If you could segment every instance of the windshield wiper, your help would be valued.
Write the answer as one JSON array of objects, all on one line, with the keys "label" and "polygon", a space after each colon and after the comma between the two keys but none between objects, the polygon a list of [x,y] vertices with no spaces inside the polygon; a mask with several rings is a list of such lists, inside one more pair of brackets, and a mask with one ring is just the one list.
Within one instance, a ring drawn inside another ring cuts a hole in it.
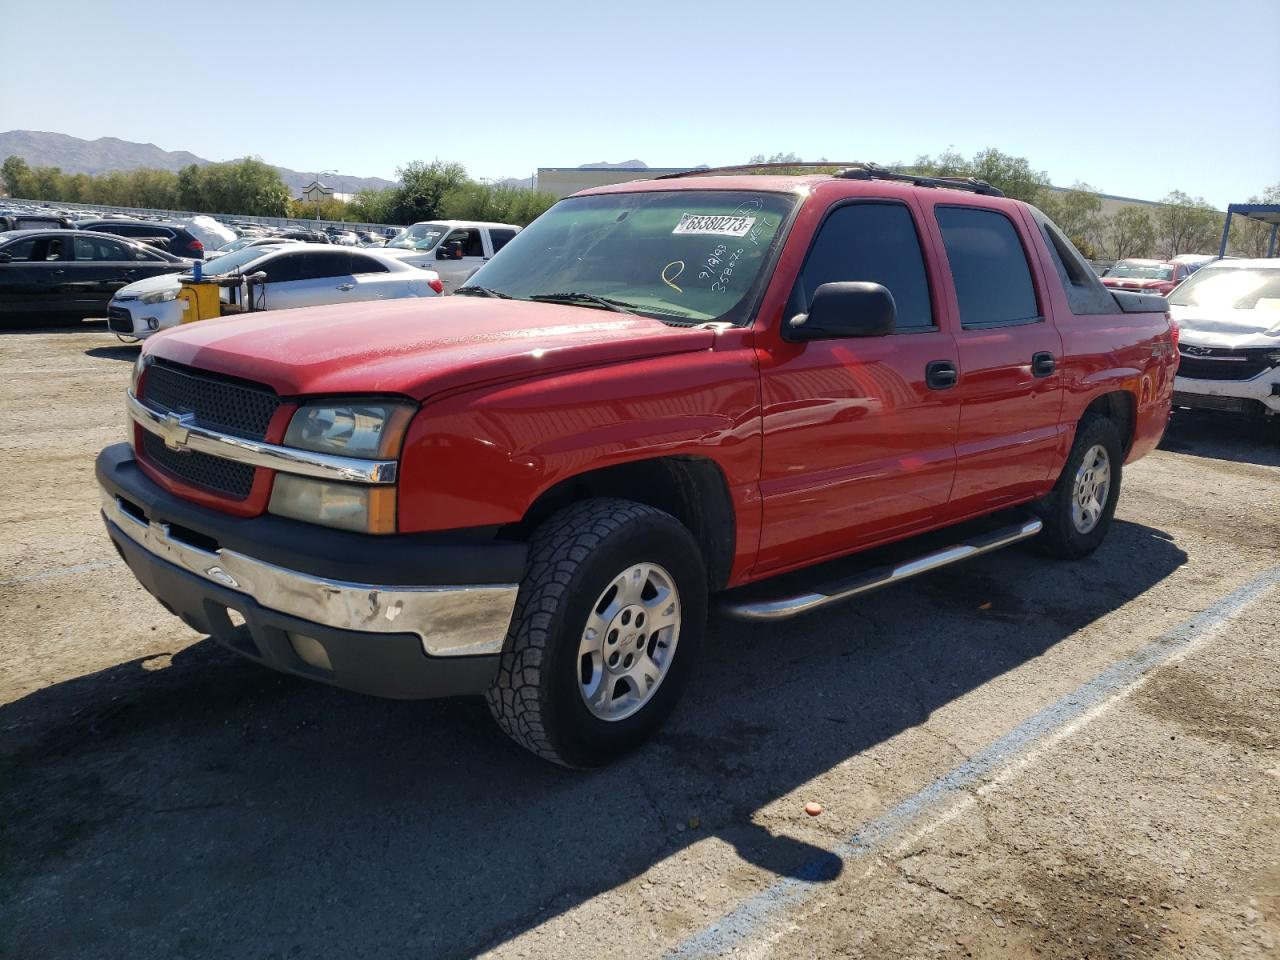
[{"label": "windshield wiper", "polygon": [[580,303],[591,303],[613,311],[631,315],[635,315],[634,306],[625,302],[582,292],[562,292],[558,293],[537,294],[531,295],[528,299],[536,301]]},{"label": "windshield wiper", "polygon": [[454,292],[455,295],[475,293],[486,297],[504,299],[517,299],[510,295],[487,287],[472,285],[468,285],[457,288]]}]

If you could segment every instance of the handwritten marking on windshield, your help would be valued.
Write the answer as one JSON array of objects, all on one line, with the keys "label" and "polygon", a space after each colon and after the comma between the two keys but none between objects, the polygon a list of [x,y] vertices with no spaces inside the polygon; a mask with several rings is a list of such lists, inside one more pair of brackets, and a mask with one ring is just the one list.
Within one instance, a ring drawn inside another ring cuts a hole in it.
[{"label": "handwritten marking on windshield", "polygon": [[[682,274],[685,268],[685,263],[682,259],[668,263],[659,274],[665,284],[674,289],[679,293],[683,293],[682,288],[676,285],[674,281]],[[672,274],[671,272],[673,268],[678,268]]]}]

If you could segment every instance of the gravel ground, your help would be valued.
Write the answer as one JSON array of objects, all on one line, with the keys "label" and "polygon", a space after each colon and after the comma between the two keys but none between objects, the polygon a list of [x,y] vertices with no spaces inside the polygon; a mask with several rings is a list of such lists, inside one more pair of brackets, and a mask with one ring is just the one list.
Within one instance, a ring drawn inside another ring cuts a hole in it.
[{"label": "gravel ground", "polygon": [[[656,742],[601,773],[573,774],[537,762],[500,736],[480,701],[383,702],[274,674],[236,658],[167,615],[118,562],[101,528],[91,462],[98,448],[123,436],[122,395],[136,349],[121,346],[97,324],[72,330],[0,333],[0,525],[0,956],[16,958],[390,957],[641,957],[731,954],[746,957],[1252,957],[1280,951],[1280,589],[1264,578],[1280,564],[1280,437],[1223,419],[1176,419],[1160,451],[1128,469],[1116,524],[1101,552],[1069,565],[1014,547],[786,626],[717,625],[685,701]],[[1025,737],[1028,720],[1082,703],[1090,681],[1177,636],[1194,640],[1079,714]],[[1250,582],[1253,600],[1210,631],[1195,617]]]}]

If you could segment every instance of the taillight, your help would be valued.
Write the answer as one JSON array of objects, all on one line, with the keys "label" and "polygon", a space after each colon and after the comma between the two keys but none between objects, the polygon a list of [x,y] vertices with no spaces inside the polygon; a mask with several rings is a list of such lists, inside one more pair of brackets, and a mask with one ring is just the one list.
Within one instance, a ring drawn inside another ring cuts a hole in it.
[{"label": "taillight", "polygon": [[443,294],[444,287],[442,281],[438,278],[428,280],[428,286],[437,294]]},{"label": "taillight", "polygon": [[1166,314],[1169,323],[1172,342],[1175,352],[1178,350],[1180,338],[1180,330],[1177,321],[1171,317],[1173,316]]},{"label": "taillight", "polygon": [[202,241],[196,239],[192,241],[191,248],[196,251],[203,253],[204,247]]}]

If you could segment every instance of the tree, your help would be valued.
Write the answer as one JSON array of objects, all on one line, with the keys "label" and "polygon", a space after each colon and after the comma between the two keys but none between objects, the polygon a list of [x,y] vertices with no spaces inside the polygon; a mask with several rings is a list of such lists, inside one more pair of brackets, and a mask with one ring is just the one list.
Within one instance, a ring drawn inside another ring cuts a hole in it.
[{"label": "tree", "polygon": [[1139,206],[1131,205],[1122,208],[1107,221],[1103,229],[1104,244],[1107,254],[1112,258],[1118,260],[1134,257],[1148,257],[1154,255],[1156,243],[1156,233],[1155,226],[1149,214]]},{"label": "tree", "polygon": [[1097,249],[1101,244],[1104,220],[1101,214],[1102,202],[1095,188],[1086,183],[1076,182],[1070,189],[1059,191],[1046,191],[1040,205],[1042,209],[1070,239],[1075,246],[1089,259],[1097,259]]},{"label": "tree", "polygon": [[9,196],[27,199],[35,199],[29,196],[32,186],[30,169],[25,160],[17,156],[8,156],[0,168],[0,176],[3,180],[5,190]]},{"label": "tree", "polygon": [[992,147],[977,152],[972,159],[966,160],[958,153],[950,149],[937,157],[921,155],[905,172],[937,177],[976,177],[1000,189],[1006,196],[1036,204],[1040,202],[1050,184],[1046,173],[1032,168],[1027,158],[1010,156]]},{"label": "tree", "polygon": [[1217,249],[1217,240],[1221,232],[1222,216],[1201,198],[1192,198],[1182,191],[1173,191],[1162,199],[1156,222],[1159,237],[1157,248],[1160,255],[1169,258],[1186,253],[1203,253]]},{"label": "tree", "polygon": [[398,188],[393,188],[394,195],[388,210],[389,222],[406,224],[424,220],[441,219],[442,200],[447,193],[467,182],[466,170],[461,164],[437,161],[427,164],[416,160],[396,171],[401,181]]},{"label": "tree", "polygon": [[441,202],[442,217],[448,219],[473,220],[509,223],[525,226],[556,202],[553,194],[507,184],[484,184],[469,181],[448,192]]},{"label": "tree", "polygon": [[[1232,252],[1240,256],[1257,258],[1266,257],[1270,241],[1272,226],[1268,224],[1237,215],[1232,218],[1229,247]],[[1251,195],[1246,202],[1252,204],[1280,204],[1280,182],[1268,188],[1261,197]]]}]

